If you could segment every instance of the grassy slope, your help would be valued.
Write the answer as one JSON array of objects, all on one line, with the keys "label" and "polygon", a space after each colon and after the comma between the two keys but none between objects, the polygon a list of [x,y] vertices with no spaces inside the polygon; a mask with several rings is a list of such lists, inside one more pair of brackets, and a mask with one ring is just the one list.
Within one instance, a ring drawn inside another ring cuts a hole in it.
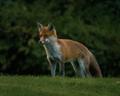
[{"label": "grassy slope", "polygon": [[41,77],[23,76],[12,76],[14,77],[8,76],[1,76],[0,79],[0,96],[120,96],[120,78],[106,78],[102,79],[98,78],[89,78],[84,79],[78,78],[62,78],[58,77],[54,78],[48,77]]}]

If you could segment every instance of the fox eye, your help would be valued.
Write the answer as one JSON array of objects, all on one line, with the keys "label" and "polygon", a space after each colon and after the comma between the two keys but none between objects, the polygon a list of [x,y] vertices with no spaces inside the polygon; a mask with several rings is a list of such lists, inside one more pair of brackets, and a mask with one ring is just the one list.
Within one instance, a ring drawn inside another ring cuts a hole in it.
[{"label": "fox eye", "polygon": [[40,35],[39,33],[39,37],[42,37],[41,33]]},{"label": "fox eye", "polygon": [[39,36],[42,37],[42,35]]},{"label": "fox eye", "polygon": [[45,35],[43,36],[46,38],[49,36]]},{"label": "fox eye", "polygon": [[44,35],[40,33],[39,36],[40,37],[42,37]]},{"label": "fox eye", "polygon": [[42,37],[47,38],[49,36],[40,34],[39,36]]}]

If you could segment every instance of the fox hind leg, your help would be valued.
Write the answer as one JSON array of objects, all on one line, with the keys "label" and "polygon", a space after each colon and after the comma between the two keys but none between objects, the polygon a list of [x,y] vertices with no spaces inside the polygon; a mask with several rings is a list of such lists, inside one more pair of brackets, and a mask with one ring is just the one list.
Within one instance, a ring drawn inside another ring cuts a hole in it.
[{"label": "fox hind leg", "polygon": [[83,77],[91,77],[91,72],[90,74],[89,68],[84,60],[84,59],[79,58],[78,61],[80,69],[79,72],[80,70],[80,76]]},{"label": "fox hind leg", "polygon": [[80,71],[80,75],[81,77],[85,77],[86,69],[85,68],[84,61],[82,59],[78,59],[79,66],[80,70],[78,71]]},{"label": "fox hind leg", "polygon": [[85,64],[84,60],[79,58],[78,61],[80,70],[79,70],[81,78],[82,77],[86,77],[87,73]]},{"label": "fox hind leg", "polygon": [[72,61],[70,62],[72,66],[76,76],[78,76],[78,71],[74,62],[75,61]]}]

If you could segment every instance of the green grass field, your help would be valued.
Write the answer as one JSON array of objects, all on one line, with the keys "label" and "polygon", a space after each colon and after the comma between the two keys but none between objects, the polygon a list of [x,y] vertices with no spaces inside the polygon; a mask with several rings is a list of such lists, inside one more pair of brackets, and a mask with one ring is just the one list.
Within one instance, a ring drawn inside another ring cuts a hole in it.
[{"label": "green grass field", "polygon": [[0,76],[0,96],[120,96],[120,78],[82,78],[84,79],[78,78],[72,78],[64,77],[66,78],[55,77],[55,78],[44,76],[37,77],[33,76]]}]

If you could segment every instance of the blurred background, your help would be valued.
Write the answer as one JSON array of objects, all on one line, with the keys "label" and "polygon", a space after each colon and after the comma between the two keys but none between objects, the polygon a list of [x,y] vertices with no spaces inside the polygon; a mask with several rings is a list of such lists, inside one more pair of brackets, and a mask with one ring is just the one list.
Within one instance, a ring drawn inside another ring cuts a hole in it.
[{"label": "blurred background", "polygon": [[[86,45],[93,53],[95,55],[102,70],[103,75],[106,77],[120,77],[120,0],[0,0],[0,74],[19,75],[50,75],[48,64],[46,59],[46,55],[43,46],[37,41],[39,40],[37,26],[38,21],[44,25],[47,25],[48,23],[52,23],[55,25],[57,32],[59,38],[67,38],[79,41]],[[66,76],[74,76],[74,72],[71,65],[66,64]]]}]

